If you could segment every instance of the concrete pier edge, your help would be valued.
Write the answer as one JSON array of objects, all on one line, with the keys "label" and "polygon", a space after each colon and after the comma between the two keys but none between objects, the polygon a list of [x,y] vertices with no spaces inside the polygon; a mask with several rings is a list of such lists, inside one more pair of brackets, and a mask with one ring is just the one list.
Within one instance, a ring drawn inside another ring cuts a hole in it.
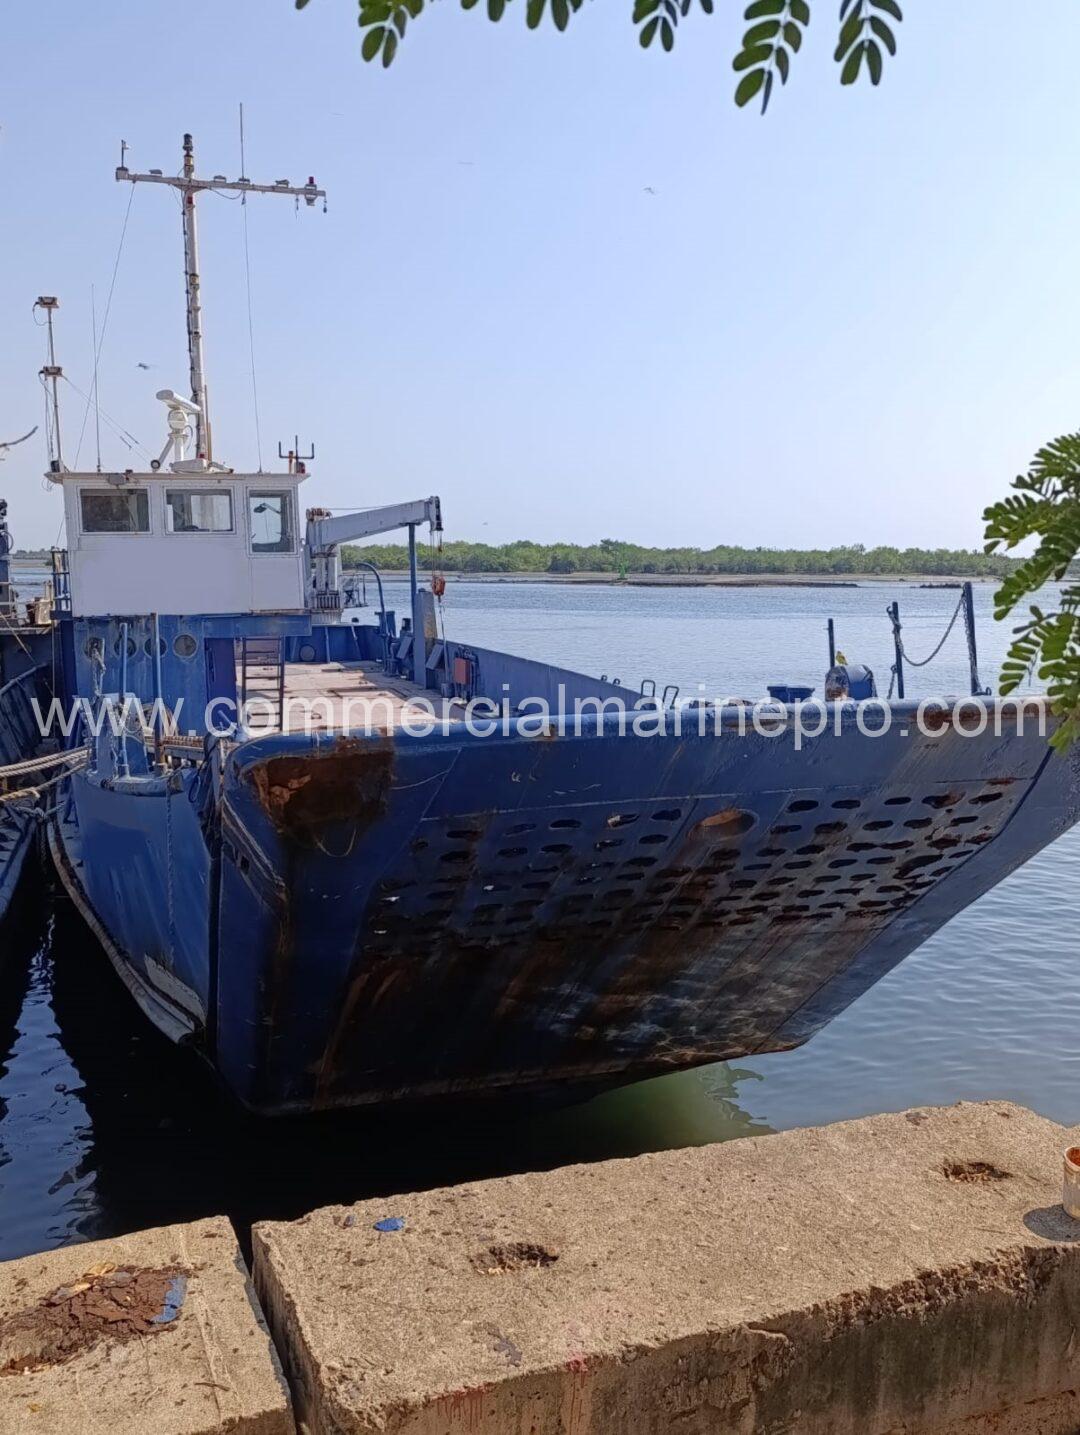
[{"label": "concrete pier edge", "polygon": [[630,1435],[674,1430],[695,1435],[991,1435],[1073,1435],[1080,1427],[1080,1230],[1060,1207],[1062,1156],[1071,1132],[1016,1105],[990,1101],[886,1116],[329,1208],[288,1223],[259,1223],[253,1233],[255,1283],[294,1390],[298,1417],[311,1435],[377,1431],[411,1435]]},{"label": "concrete pier edge", "polygon": [[[659,1435],[1073,1435],[1080,1430],[1080,1226],[1061,1209],[1062,1152],[1079,1133],[1003,1101],[904,1112],[821,1127],[324,1208],[292,1222],[259,1222],[253,1232],[255,1295],[229,1223],[221,1217],[0,1263],[0,1435],[107,1435],[149,1428],[157,1435],[288,1435],[294,1428],[285,1367],[299,1430],[309,1435]],[[99,1303],[128,1300],[132,1280],[145,1282],[143,1321],[164,1315],[165,1327],[122,1320],[114,1332]]]}]

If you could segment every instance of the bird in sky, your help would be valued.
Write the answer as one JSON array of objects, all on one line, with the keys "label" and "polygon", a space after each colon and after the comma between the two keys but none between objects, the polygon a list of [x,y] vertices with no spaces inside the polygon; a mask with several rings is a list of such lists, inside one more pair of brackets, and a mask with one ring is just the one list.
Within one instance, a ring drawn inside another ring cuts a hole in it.
[{"label": "bird in sky", "polygon": [[157,366],[149,364],[139,361],[136,366],[141,370],[148,371]]},{"label": "bird in sky", "polygon": [[649,186],[644,186],[644,192],[650,195],[656,196],[656,191],[653,187]]}]

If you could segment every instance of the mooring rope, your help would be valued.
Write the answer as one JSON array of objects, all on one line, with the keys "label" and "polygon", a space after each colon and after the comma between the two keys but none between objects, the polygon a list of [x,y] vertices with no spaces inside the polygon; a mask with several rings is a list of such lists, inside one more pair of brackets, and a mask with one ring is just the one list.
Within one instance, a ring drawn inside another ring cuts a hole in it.
[{"label": "mooring rope", "polygon": [[901,655],[910,666],[916,668],[927,666],[940,652],[944,646],[963,608],[964,596],[962,591],[961,597],[940,641],[928,657],[920,661],[911,659],[905,648],[902,637],[898,635],[897,641]]},{"label": "mooring rope", "polygon": [[62,770],[51,777],[28,786],[20,786],[11,791],[0,791],[0,809],[8,804],[23,803],[29,804],[29,811],[41,795],[60,785],[76,772],[87,766],[90,759],[90,747],[89,745],[52,754],[41,755],[12,764],[0,766],[0,788],[10,779],[22,779],[62,766]]},{"label": "mooring rope", "polygon": [[0,770],[0,782],[4,782],[8,778],[20,778],[30,772],[42,772],[47,768],[53,768],[63,762],[80,762],[90,756],[89,742],[82,748],[67,748],[65,752],[51,752],[31,758],[23,758],[21,762],[10,762]]}]

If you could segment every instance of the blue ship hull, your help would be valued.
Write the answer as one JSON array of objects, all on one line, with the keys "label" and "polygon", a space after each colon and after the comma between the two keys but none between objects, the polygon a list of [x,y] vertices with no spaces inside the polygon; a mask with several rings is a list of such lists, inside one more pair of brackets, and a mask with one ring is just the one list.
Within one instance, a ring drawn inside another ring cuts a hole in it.
[{"label": "blue ship hull", "polygon": [[1080,818],[1080,758],[1053,755],[1029,707],[1025,722],[975,736],[946,711],[929,734],[917,731],[915,703],[899,704],[887,736],[860,734],[851,704],[841,707],[838,728],[796,746],[790,710],[779,709],[782,736],[739,735],[740,709],[724,709],[721,733],[634,737],[600,717],[578,735],[536,734],[514,719],[506,736],[278,734],[213,748],[203,761],[137,777],[119,776],[105,760],[73,777],[50,836],[59,873],[147,1015],[172,1037],[195,1044],[245,1106],[265,1114],[467,1095],[585,1091],[718,1060],[794,1047],[804,1042],[953,916]]},{"label": "blue ship hull", "polygon": [[[10,767],[32,756],[40,745],[40,737],[31,702],[35,696],[41,701],[45,692],[45,668],[30,667],[0,686],[0,768]],[[33,799],[0,801],[0,922],[11,904],[37,826]],[[11,783],[0,782],[0,798],[8,798],[19,784],[13,778]],[[27,643],[20,654],[28,664],[34,655]],[[16,647],[9,637],[10,649],[5,649],[5,657]],[[16,666],[10,660],[6,667]]]}]

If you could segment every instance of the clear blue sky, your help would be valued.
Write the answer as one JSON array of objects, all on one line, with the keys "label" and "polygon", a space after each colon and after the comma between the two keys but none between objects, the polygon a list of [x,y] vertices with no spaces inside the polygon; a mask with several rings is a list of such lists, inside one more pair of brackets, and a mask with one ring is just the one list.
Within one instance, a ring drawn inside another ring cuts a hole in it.
[{"label": "clear blue sky", "polygon": [[[317,178],[330,190],[330,213],[294,213],[288,201],[252,199],[249,211],[264,455],[295,431],[318,446],[308,502],[362,505],[440,492],[450,537],[804,546],[849,542],[975,546],[982,512],[1042,440],[1080,423],[1080,186],[1076,0],[1044,0],[1037,29],[1018,0],[908,0],[900,54],[880,90],[841,91],[830,56],[836,4],[817,0],[809,42],[767,119],[733,109],[730,92],[741,4],[689,19],[672,56],[639,50],[625,0],[592,0],[563,35],[525,32],[520,0],[497,27],[445,0],[414,24],[390,72],[361,64],[354,0],[315,0],[299,15],[288,0],[7,1],[0,24],[4,77],[0,103],[0,438],[40,421],[42,344],[29,310],[39,292],[61,296],[60,358],[79,387],[88,388],[91,284],[103,309],[128,194],[111,176],[124,137],[133,168],[177,168],[181,132],[194,132],[202,172],[238,174],[237,102],[245,102],[252,178]],[[186,388],[178,217],[171,194],[147,187],[136,193],[100,369],[101,405],[155,452],[165,437],[156,387]],[[209,196],[201,209],[208,373],[218,456],[239,468],[255,464],[239,205]],[[0,468],[18,542],[29,547],[56,539],[60,500],[41,489],[42,450],[35,438]],[[70,458],[83,406],[68,390],[63,409]],[[105,429],[105,466],[128,466],[132,459]],[[92,419],[81,456],[93,463]]]}]

